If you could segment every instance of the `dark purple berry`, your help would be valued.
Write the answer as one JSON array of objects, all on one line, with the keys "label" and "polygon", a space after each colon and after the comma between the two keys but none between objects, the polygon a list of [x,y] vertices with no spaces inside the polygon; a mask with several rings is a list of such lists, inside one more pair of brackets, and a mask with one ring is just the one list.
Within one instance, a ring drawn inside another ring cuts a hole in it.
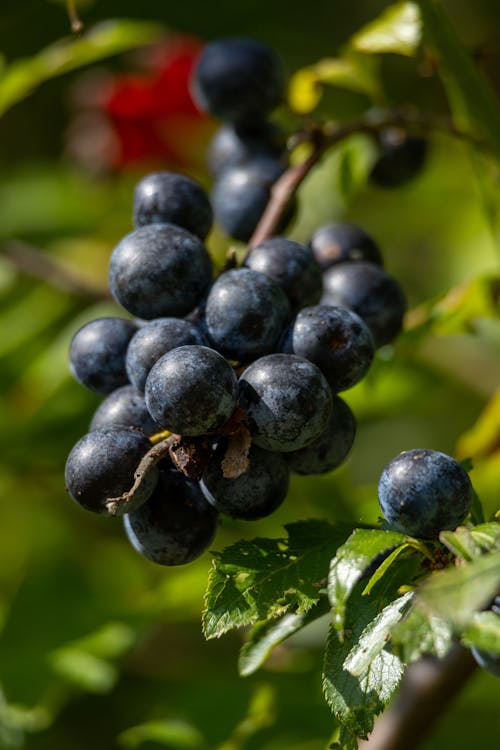
[{"label": "dark purple berry", "polygon": [[334,392],[345,390],[353,386],[363,378],[369,368],[374,356],[374,342],[370,331],[365,322],[355,313],[347,308],[323,305],[304,308],[299,312],[284,338],[281,348],[283,352],[295,354],[311,361],[320,368]]},{"label": "dark purple berry", "polygon": [[240,379],[240,404],[245,412],[248,426],[252,434],[253,443],[267,450],[283,452],[299,450],[320,436],[327,425],[332,407],[332,394],[327,382],[319,369],[308,360],[289,354],[271,354],[257,360],[244,371]]},{"label": "dark purple berry", "polygon": [[128,539],[136,550],[149,560],[160,565],[172,566],[188,563],[200,556],[212,544],[217,528],[217,512],[205,498],[197,482],[192,481],[173,468],[161,468],[157,487],[149,500],[138,509],[124,516],[124,526]]},{"label": "dark purple berry", "polygon": [[142,326],[132,338],[129,344],[126,357],[126,369],[131,383],[140,391],[144,391],[146,379],[153,365],[162,355],[179,346],[195,344],[200,345],[207,343],[198,328],[187,320],[175,318],[160,318],[151,321]]},{"label": "dark purple berry", "polygon": [[144,400],[143,394],[131,385],[126,385],[112,392],[100,405],[95,412],[90,425],[90,431],[114,425],[139,428],[147,437],[162,430],[161,426],[156,423],[151,417]]},{"label": "dark purple berry", "polygon": [[428,148],[428,142],[423,138],[406,135],[405,131],[398,128],[388,128],[380,133],[380,154],[368,177],[371,183],[383,188],[397,188],[416,178],[422,170],[426,160]]},{"label": "dark purple berry", "polygon": [[264,274],[279,284],[286,294],[291,304],[292,309],[297,310],[307,305],[316,304],[321,299],[323,283],[321,270],[314,258],[310,249],[301,244],[282,237],[274,237],[253,247],[245,260],[245,266]]},{"label": "dark purple berry", "polygon": [[[89,432],[79,440],[70,453],[66,463],[65,478],[67,489],[72,498],[87,510],[102,514],[111,514],[105,500],[118,497],[130,490],[134,482],[134,475],[140,461],[151,447],[150,442],[141,431],[119,426],[110,426]],[[145,478],[135,494],[132,502],[123,503],[114,509],[113,515],[121,515],[137,507],[148,499],[156,484],[159,475],[155,466]]]},{"label": "dark purple berry", "polygon": [[273,351],[290,317],[290,306],[282,289],[273,281],[262,274],[248,268],[240,268],[223,273],[212,286],[206,302],[205,315],[206,331],[214,347],[227,357],[243,362]]},{"label": "dark purple berry", "polygon": [[193,179],[181,174],[170,172],[156,172],[145,176],[135,187],[133,208],[134,224],[136,228],[153,223],[169,223],[184,228],[204,241],[210,230],[213,218],[211,206],[207,195],[201,185]]},{"label": "dark purple berry", "polygon": [[333,265],[345,261],[367,261],[382,266],[383,262],[379,248],[372,238],[362,229],[356,225],[347,223],[334,223],[319,228],[312,236],[309,245],[316,260],[324,271]]},{"label": "dark purple berry", "polygon": [[145,319],[170,316],[183,316],[195,307],[210,284],[212,277],[211,260],[202,242],[187,230],[170,224],[151,224],[140,228],[125,236],[112,253],[109,272],[109,284],[112,295],[123,307],[133,314]]},{"label": "dark purple berry", "polygon": [[472,499],[472,486],[467,472],[451,457],[438,451],[425,449],[414,449],[401,453],[389,462],[382,473],[378,488],[379,500],[383,515],[390,525],[408,535],[424,538],[436,538],[442,530],[452,530],[462,523],[469,511]]},{"label": "dark purple berry", "polygon": [[324,291],[321,304],[347,307],[359,315],[370,329],[377,348],[393,341],[401,330],[406,306],[405,296],[397,280],[388,274],[376,264],[363,261],[356,263],[343,262],[333,266],[324,273]]},{"label": "dark purple berry", "polygon": [[261,120],[282,101],[284,90],[284,78],[281,63],[274,50],[253,39],[247,38],[227,38],[207,44],[199,57],[194,73],[191,86],[193,97],[200,108],[223,120],[248,126]]},{"label": "dark purple berry", "polygon": [[[212,196],[215,220],[225,231],[228,235],[242,242],[248,242],[257,226],[270,199],[272,186],[284,171],[283,165],[277,160],[267,157],[257,157],[241,166],[227,168],[219,176],[214,185]],[[276,232],[283,231],[293,216],[295,208],[293,204],[285,214]]]},{"label": "dark purple berry", "polygon": [[272,123],[265,121],[251,128],[246,128],[242,126],[224,125],[217,131],[210,144],[208,152],[208,165],[211,173],[216,176],[229,167],[241,166],[255,158],[261,156],[279,159],[284,152],[285,146],[285,140],[282,130]]},{"label": "dark purple berry", "polygon": [[71,341],[69,353],[70,370],[77,381],[91,390],[103,394],[107,394],[129,382],[125,367],[125,360],[127,348],[130,340],[138,329],[138,324],[134,321],[122,318],[105,317],[91,321],[78,330]]},{"label": "dark purple berry", "polygon": [[249,466],[243,474],[236,478],[224,478],[222,466],[223,452],[217,451],[204,472],[201,486],[207,498],[218,511],[235,519],[254,520],[270,515],[280,506],[287,494],[289,481],[289,470],[286,462],[282,455],[264,450],[252,445],[249,454]]},{"label": "dark purple berry", "polygon": [[213,431],[225,424],[232,414],[236,405],[237,395],[237,381],[232,367],[222,355],[209,347],[192,345],[175,348],[161,357],[152,368],[146,381],[145,398],[151,416],[166,429],[175,434],[190,436],[200,435]]},{"label": "dark purple berry", "polygon": [[304,475],[325,473],[337,468],[343,463],[352,447],[356,431],[356,420],[349,406],[339,396],[334,396],[332,413],[325,429],[314,441],[302,449],[288,453],[286,457],[290,468],[295,473]]}]

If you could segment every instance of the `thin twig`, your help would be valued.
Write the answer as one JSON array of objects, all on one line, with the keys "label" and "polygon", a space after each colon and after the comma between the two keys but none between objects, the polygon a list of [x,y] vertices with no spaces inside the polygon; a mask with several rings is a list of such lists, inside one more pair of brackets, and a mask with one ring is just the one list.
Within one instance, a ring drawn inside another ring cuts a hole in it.
[{"label": "thin twig", "polygon": [[75,0],[66,0],[67,11],[70,21],[72,33],[78,34],[83,31],[84,25],[78,15]]},{"label": "thin twig", "polygon": [[272,236],[275,232],[292,199],[300,185],[314,167],[329,149],[355,134],[366,134],[375,137],[383,130],[390,127],[399,127],[423,135],[434,133],[441,133],[468,142],[480,150],[488,150],[488,145],[472,134],[457,128],[452,121],[446,118],[434,118],[412,109],[408,108],[390,112],[368,113],[365,117],[342,125],[328,123],[312,128],[306,140],[311,141],[312,151],[305,161],[286,170],[273,186],[269,203],[249,243],[249,249]]},{"label": "thin twig", "polygon": [[468,650],[458,644],[442,659],[426,657],[408,667],[398,695],[386,712],[379,717],[368,740],[359,742],[358,750],[412,750],[417,747],[442,716],[444,711],[464,686],[474,672],[477,665]]},{"label": "thin twig", "polygon": [[4,257],[17,269],[27,275],[43,281],[63,291],[97,301],[102,301],[110,299],[110,295],[107,289],[95,286],[67,268],[46,253],[26,243],[14,240],[0,244],[0,254]]}]

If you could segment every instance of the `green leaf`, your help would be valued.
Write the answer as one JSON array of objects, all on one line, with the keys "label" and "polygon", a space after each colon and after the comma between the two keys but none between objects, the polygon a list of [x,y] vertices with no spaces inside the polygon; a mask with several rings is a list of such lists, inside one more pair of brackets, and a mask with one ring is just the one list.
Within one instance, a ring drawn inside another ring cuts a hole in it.
[{"label": "green leaf", "polygon": [[355,606],[349,606],[346,621],[345,639],[340,643],[337,631],[332,626],[325,654],[323,686],[326,699],[337,719],[352,733],[365,738],[372,728],[374,717],[383,710],[399,684],[403,671],[403,665],[398,657],[386,649],[388,637],[392,628],[400,621],[414,594],[408,593],[391,602],[380,611],[378,598],[371,600],[359,598]]},{"label": "green leaf", "polygon": [[482,650],[494,652],[500,654],[500,615],[494,612],[487,611],[476,613],[472,619],[471,623],[465,628],[462,637],[463,642],[468,646],[474,646]]},{"label": "green leaf", "polygon": [[471,535],[477,544],[479,544],[484,550],[489,551],[500,548],[500,523],[492,521],[493,522],[483,523],[476,526],[470,530]]},{"label": "green leaf", "polygon": [[409,550],[412,551],[416,548],[411,543],[405,542],[393,550],[383,561],[377,568],[370,578],[362,593],[365,596],[369,594],[376,583],[381,580],[389,568],[403,553]]},{"label": "green leaf", "polygon": [[139,21],[116,20],[104,22],[92,28],[88,33],[77,39],[73,38],[60,41],[46,48],[32,57],[14,61],[3,70],[0,79],[0,116],[15,104],[27,96],[41,84],[55,77],[133,48],[152,43],[160,36],[162,29],[156,24]]},{"label": "green leaf", "polygon": [[291,108],[299,114],[307,114],[313,111],[321,101],[325,85],[338,87],[366,95],[375,100],[379,100],[381,95],[377,61],[348,51],[345,56],[334,58],[325,58],[319,61],[316,65],[300,69],[290,78],[288,100]]},{"label": "green leaf", "polygon": [[475,541],[468,528],[462,526],[453,531],[444,531],[440,533],[439,538],[442,543],[456,556],[467,562],[469,562],[478,557],[482,554],[482,549]]},{"label": "green leaf", "polygon": [[490,601],[497,592],[500,579],[500,551],[484,555],[473,561],[460,567],[446,570],[435,574],[422,586],[417,595],[416,605],[422,608],[425,613],[439,617],[451,623],[453,627],[459,630],[469,624],[473,615]]},{"label": "green leaf", "polygon": [[441,4],[433,0],[417,0],[423,23],[425,40],[433,50],[438,60],[439,71],[448,99],[454,120],[457,126],[469,131],[483,133],[488,140],[497,157],[500,158],[500,107],[494,93],[486,79],[477,68],[458,36]]},{"label": "green leaf", "polygon": [[115,686],[118,676],[118,672],[115,666],[104,660],[76,648],[69,647],[59,649],[51,654],[51,665],[55,672],[69,682],[86,691],[99,694],[106,694]]},{"label": "green leaf", "polygon": [[408,615],[392,629],[391,633],[394,650],[405,664],[416,661],[423,655],[427,654],[434,655],[441,658],[446,655],[453,642],[453,630],[445,620],[432,615],[428,616],[421,610],[413,608]]},{"label": "green leaf", "polygon": [[146,722],[123,731],[118,737],[118,743],[125,748],[137,748],[148,741],[180,750],[196,750],[204,746],[203,737],[196,728],[184,721],[174,719],[170,720],[162,720],[158,719]]},{"label": "green leaf", "polygon": [[71,643],[71,648],[76,648],[91,654],[99,658],[108,659],[112,659],[117,658],[125,653],[131,648],[135,641],[136,637],[134,630],[128,625],[122,622],[111,622],[104,625],[94,632],[86,636]]},{"label": "green leaf", "polygon": [[274,688],[267,684],[262,684],[257,686],[252,696],[245,716],[236,726],[228,739],[216,748],[219,750],[243,750],[247,745],[247,741],[259,732],[274,723],[276,718],[276,696]]},{"label": "green leaf", "polygon": [[300,614],[287,614],[277,620],[264,621],[256,624],[250,632],[248,640],[241,649],[238,662],[239,675],[246,676],[252,674],[260,668],[275,647],[307,625],[328,612],[330,608],[326,597],[322,597],[316,605],[306,613]]},{"label": "green leaf", "polygon": [[306,612],[318,602],[321,589],[325,583],[330,559],[352,530],[352,526],[345,524],[332,525],[324,521],[310,520],[296,522],[285,526],[289,538],[269,539],[258,538],[251,541],[241,541],[216,554],[209,577],[203,617],[203,627],[206,638],[219,637],[231,629],[256,623],[257,621],[280,616],[288,612],[299,614]]},{"label": "green leaf", "polygon": [[393,53],[408,56],[414,56],[421,42],[422,26],[418,5],[413,2],[401,2],[390,6],[381,13],[379,17],[359,30],[350,40],[350,45],[357,51],[370,54],[385,53]]},{"label": "green leaf", "polygon": [[328,579],[328,595],[332,606],[333,624],[339,633],[341,638],[344,631],[344,621],[347,601],[351,593],[365,571],[373,560],[379,555],[394,547],[398,546],[407,540],[402,533],[371,529],[356,529],[342,547],[340,547],[331,563]]}]

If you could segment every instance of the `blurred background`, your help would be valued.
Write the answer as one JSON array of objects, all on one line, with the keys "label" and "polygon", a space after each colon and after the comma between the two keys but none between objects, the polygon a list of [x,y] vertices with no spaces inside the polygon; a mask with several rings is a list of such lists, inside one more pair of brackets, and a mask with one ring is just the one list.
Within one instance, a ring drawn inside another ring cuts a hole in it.
[{"label": "blurred background", "polygon": [[[130,229],[133,184],[145,173],[157,167],[185,171],[210,188],[203,153],[217,124],[194,109],[185,83],[203,41],[226,35],[250,35],[270,44],[280,53],[289,74],[324,57],[333,57],[359,28],[374,18],[390,3],[368,0],[353,3],[318,0],[310,7],[296,0],[165,3],[158,0],[81,0],[77,7],[87,30],[102,22],[118,53],[99,60],[74,70],[41,83],[39,52],[71,32],[65,4],[56,0],[2,0],[0,12],[0,684],[0,748],[26,747],[30,750],[141,748],[219,748],[223,750],[323,750],[336,727],[320,692],[321,647],[326,630],[320,624],[276,651],[263,671],[248,679],[238,678],[236,664],[241,634],[206,643],[201,633],[200,615],[210,556],[180,569],[162,569],[141,558],[126,542],[120,522],[85,513],[65,495],[63,474],[66,455],[87,427],[100,399],[70,379],[66,351],[72,334],[88,319],[122,313],[106,296],[107,263],[113,246]],[[269,519],[248,524],[224,521],[215,544],[217,550],[240,538],[283,535],[283,524],[304,517],[377,521],[376,483],[383,467],[398,451],[415,447],[432,448],[475,461],[471,478],[489,514],[497,508],[500,485],[500,398],[495,396],[500,370],[500,328],[498,318],[499,204],[499,164],[455,138],[434,137],[422,176],[394,192],[370,186],[365,179],[376,154],[372,143],[357,135],[327,156],[299,190],[299,213],[288,234],[305,242],[317,226],[339,218],[359,223],[380,243],[388,271],[400,279],[412,309],[409,328],[394,348],[382,349],[368,378],[345,395],[360,423],[351,457],[342,469],[320,478],[294,477],[288,501]],[[423,747],[427,750],[494,750],[499,740],[498,680],[478,673]],[[496,0],[448,0],[444,5],[462,40],[498,95],[500,91],[500,7]],[[412,104],[433,115],[447,115],[446,98],[430,58],[383,55],[380,62],[386,105]],[[371,105],[366,95],[340,88],[326,90],[317,115],[344,122],[360,116]],[[207,243],[220,262],[230,242],[216,227]],[[291,132],[303,123],[301,119],[284,109],[275,116]],[[2,76],[20,59],[31,59],[31,67],[24,67],[2,88]],[[110,19],[135,20],[114,34]],[[428,301],[444,296],[444,300],[429,317]]]}]

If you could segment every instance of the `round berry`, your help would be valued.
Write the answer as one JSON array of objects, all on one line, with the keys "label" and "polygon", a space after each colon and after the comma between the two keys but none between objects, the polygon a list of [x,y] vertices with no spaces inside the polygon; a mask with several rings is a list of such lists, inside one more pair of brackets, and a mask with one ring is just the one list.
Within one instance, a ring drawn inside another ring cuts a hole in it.
[{"label": "round berry", "polygon": [[[228,168],[222,171],[214,185],[212,197],[215,219],[230,237],[243,242],[248,242],[259,222],[270,199],[272,186],[284,171],[283,165],[277,160],[267,157],[258,157],[240,166]],[[282,231],[292,218],[295,209],[293,205],[285,214],[277,232]]]},{"label": "round berry", "polygon": [[286,294],[291,304],[293,310],[297,310],[307,305],[316,304],[321,299],[323,286],[321,269],[315,260],[310,249],[301,244],[282,237],[273,237],[253,247],[245,260],[245,266],[264,274],[279,284]]},{"label": "round berry", "polygon": [[482,649],[472,647],[471,650],[472,655],[479,666],[497,677],[500,677],[500,654]]},{"label": "round berry", "polygon": [[113,391],[100,405],[95,412],[90,425],[90,431],[114,425],[137,428],[143,431],[145,435],[149,436],[162,430],[162,427],[151,418],[142,394],[133,385],[127,385]]},{"label": "round berry", "polygon": [[210,230],[213,218],[211,206],[207,195],[201,185],[193,179],[181,174],[170,172],[156,172],[145,176],[135,187],[133,208],[134,224],[136,228],[155,223],[170,223],[183,228],[200,238],[204,240]]},{"label": "round berry", "polygon": [[112,295],[123,307],[133,314],[145,319],[167,316],[182,316],[192,310],[200,300],[211,282],[212,274],[211,260],[202,242],[187,230],[170,224],[152,224],[140,228],[125,236],[112,253],[109,272],[109,284]]},{"label": "round berry", "polygon": [[252,159],[262,156],[279,159],[285,148],[285,140],[282,130],[272,123],[265,121],[251,128],[246,128],[242,126],[225,125],[218,129],[209,146],[207,161],[210,172],[216,176],[229,167],[241,166]]},{"label": "round berry", "polygon": [[146,379],[153,365],[162,355],[179,346],[195,344],[200,345],[206,343],[199,329],[187,320],[175,318],[158,318],[143,325],[132,338],[127,349],[126,362],[126,370],[131,383],[140,391],[144,391]]},{"label": "round berry", "polygon": [[316,260],[324,271],[336,263],[346,261],[367,261],[382,266],[383,262],[379,248],[372,238],[361,228],[356,225],[348,223],[334,223],[319,228],[312,236],[309,245]]},{"label": "round berry", "polygon": [[389,128],[382,131],[380,135],[380,154],[369,175],[369,179],[371,183],[383,188],[394,188],[399,187],[414,179],[421,172],[426,160],[428,148],[428,144],[426,140],[420,137],[408,136],[403,130],[396,128]]},{"label": "round berry", "polygon": [[121,318],[106,317],[91,321],[78,330],[71,342],[69,352],[69,358],[70,370],[77,381],[91,390],[103,394],[107,394],[119,387],[128,383],[128,378],[125,367],[125,360],[127,348],[130,340],[138,329],[138,324],[134,321]]},{"label": "round berry", "polygon": [[157,486],[149,500],[138,509],[124,516],[124,525],[127,536],[133,547],[146,558],[155,563],[168,566],[180,565],[190,562],[200,556],[212,544],[217,528],[217,512],[205,498],[198,484],[185,476],[173,468],[161,468]]},{"label": "round berry", "polygon": [[176,434],[191,436],[201,435],[217,429],[227,422],[235,409],[237,397],[237,381],[232,367],[222,355],[210,348],[203,346],[190,345],[176,348],[164,355],[155,363],[148,376],[145,387],[145,400],[151,416],[166,429]]},{"label": "round berry", "polygon": [[262,274],[247,268],[229,270],[220,276],[213,285],[206,301],[205,316],[206,331],[215,348],[227,357],[241,361],[245,361],[273,351],[291,314],[289,303],[282,289],[272,280]]},{"label": "round berry", "polygon": [[240,380],[240,404],[245,412],[248,425],[255,444],[269,451],[287,452],[297,450],[307,445],[317,438],[326,427],[332,408],[332,394],[327,382],[319,369],[312,363],[300,357],[288,354],[271,354],[255,361],[242,374]]},{"label": "round berry", "polygon": [[194,100],[200,108],[223,120],[235,123],[247,124],[259,121],[282,101],[284,90],[284,78],[281,63],[274,50],[256,40],[248,38],[226,38],[206,45],[197,62],[191,87]]},{"label": "round berry", "polygon": [[362,319],[355,313],[347,308],[323,305],[304,308],[299,312],[284,338],[281,348],[283,352],[295,354],[311,361],[320,368],[334,392],[345,390],[353,386],[362,379],[370,367],[374,354],[374,343],[370,330]]},{"label": "round berry", "polygon": [[[89,432],[78,441],[68,456],[65,469],[65,478],[67,489],[71,497],[84,508],[95,513],[111,514],[105,500],[116,498],[131,489],[134,482],[134,475],[140,461],[152,446],[142,432],[122,426],[109,426]],[[148,499],[156,485],[158,474],[155,466],[146,476],[131,502],[124,502],[114,510],[114,515],[121,515],[137,507]]]},{"label": "round berry", "polygon": [[289,481],[289,470],[285,460],[281,454],[268,452],[252,444],[249,454],[249,465],[245,472],[237,478],[224,478],[222,464],[223,455],[222,451],[217,451],[208,465],[203,475],[201,486],[207,498],[218,511],[235,519],[248,520],[255,520],[269,515],[280,506],[287,494]]},{"label": "round berry", "polygon": [[324,291],[321,304],[347,307],[359,315],[370,329],[377,348],[394,340],[402,328],[403,318],[406,308],[406,302],[404,294],[399,283],[376,264],[363,261],[356,263],[343,262],[333,266],[324,273]]},{"label": "round berry", "polygon": [[288,465],[293,472],[301,475],[320,474],[325,473],[337,468],[343,463],[350,451],[353,444],[356,432],[356,421],[354,415],[348,405],[339,396],[334,396],[332,412],[327,425],[319,437],[302,449],[287,454]]},{"label": "round berry", "polygon": [[467,472],[451,457],[438,451],[425,449],[414,449],[403,452],[390,461],[381,474],[378,489],[379,502],[384,516],[390,525],[403,532],[412,536],[426,538],[436,538],[442,530],[452,530],[462,523],[469,511],[472,499],[472,486]]}]

